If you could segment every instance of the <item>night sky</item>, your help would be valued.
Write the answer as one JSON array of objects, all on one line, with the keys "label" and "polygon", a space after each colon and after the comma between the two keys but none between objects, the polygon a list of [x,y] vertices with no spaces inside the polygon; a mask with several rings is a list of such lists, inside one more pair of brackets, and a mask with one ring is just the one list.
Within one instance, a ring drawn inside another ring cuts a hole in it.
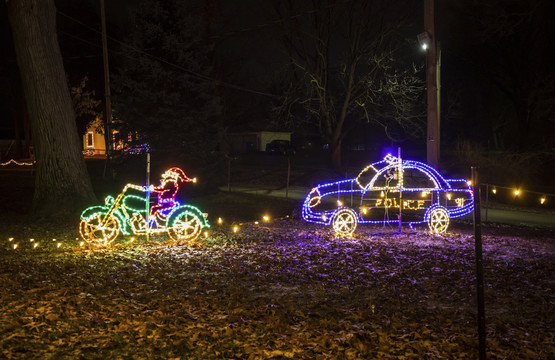
[{"label": "night sky", "polygon": [[[486,2],[457,0],[453,1],[436,1],[436,36],[442,47],[442,147],[462,139],[470,139],[487,149],[517,152],[543,151],[553,153],[554,143],[547,134],[553,133],[555,119],[555,74],[551,63],[554,56],[553,38],[555,31],[552,19],[554,12],[553,2],[546,0],[528,1],[498,0]],[[194,0],[191,6],[201,8],[208,3],[212,8],[212,32],[208,38],[214,44],[219,73],[223,81],[231,85],[224,94],[232,99],[236,116],[251,122],[266,118],[271,97],[276,90],[272,83],[278,69],[288,62],[281,45],[277,14],[272,1],[245,0],[236,2]],[[58,36],[70,85],[75,86],[83,76],[89,76],[89,85],[100,99],[103,95],[102,56],[100,29],[99,2],[90,0],[70,1],[56,1],[58,13]],[[2,138],[14,138],[11,111],[13,89],[17,86],[17,70],[6,11],[6,3],[0,5],[2,56],[0,62],[0,126]],[[137,0],[106,1],[109,40],[110,66],[112,71],[122,64],[122,45],[134,25],[129,14],[137,5]],[[415,45],[408,59],[418,66],[424,66],[426,56],[418,46],[416,35],[423,31],[423,1],[405,1],[401,4],[413,15],[402,35]],[[382,132],[372,129],[373,139],[384,137]]]}]

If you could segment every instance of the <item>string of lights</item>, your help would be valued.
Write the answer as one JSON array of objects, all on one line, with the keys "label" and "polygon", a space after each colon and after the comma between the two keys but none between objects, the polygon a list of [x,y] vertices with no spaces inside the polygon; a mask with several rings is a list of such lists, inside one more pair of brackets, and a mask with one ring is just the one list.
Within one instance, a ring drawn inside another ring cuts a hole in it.
[{"label": "string of lights", "polygon": [[[31,238],[23,240],[18,240],[13,237],[9,237],[7,243],[8,241],[8,248],[12,250],[39,250],[47,248],[53,248],[57,250],[66,250],[75,247],[70,244],[71,240],[62,240],[54,238],[51,239],[52,245],[45,244],[49,241],[48,240],[40,241],[39,239]],[[80,243],[78,238],[75,238],[75,241],[79,243],[79,247],[83,247],[85,244],[82,240]]]},{"label": "string of lights", "polygon": [[[50,241],[46,239],[41,241],[37,238],[20,239],[20,241],[14,237],[9,237],[7,241],[9,250],[13,250],[24,251],[28,250],[35,251],[47,249],[53,251],[51,250],[63,251],[80,249],[85,250],[95,249],[96,246],[78,238],[71,240],[66,239],[62,240],[54,238],[50,240],[52,244],[46,244]],[[226,226],[223,218],[219,216],[216,227],[215,225],[213,230],[228,231],[236,235],[240,234],[240,229],[248,225],[256,225],[267,224],[273,221],[290,219],[289,215],[273,218],[267,214],[262,215],[260,220],[241,222],[232,222],[230,225]],[[132,236],[127,239],[129,240],[119,243],[122,245],[133,245],[138,242],[136,236]],[[211,232],[207,230],[202,233],[206,239],[210,238]]]},{"label": "string of lights", "polygon": [[483,187],[486,187],[486,191],[488,198],[490,194],[497,195],[500,189],[511,195],[515,198],[522,198],[526,194],[532,194],[537,196],[537,199],[540,205],[544,205],[548,203],[548,199],[551,198],[551,199],[555,197],[555,194],[544,192],[540,192],[529,190],[525,190],[521,188],[515,187],[509,187],[490,184],[482,184]]},{"label": "string of lights", "polygon": [[13,159],[10,159],[9,161],[2,163],[0,163],[1,166],[7,166],[13,164],[19,166],[33,166],[35,163],[35,161],[29,162],[20,162]]},{"label": "string of lights", "polygon": [[[47,249],[51,251],[85,250],[94,248],[88,243],[77,238],[73,240],[61,240],[56,238],[41,240],[37,238],[19,239],[10,236],[7,241],[8,246],[8,250],[29,251],[38,251]],[[259,225],[269,223],[273,221],[290,219],[289,215],[274,218],[267,214],[263,214],[259,220],[240,222],[233,222],[229,225],[225,225],[225,221],[222,217],[218,217],[214,229],[216,231],[228,231],[239,236],[242,228],[248,225]],[[554,198],[555,194],[539,192],[489,184],[482,184],[490,194],[499,194],[499,191],[504,191],[509,195],[516,197],[521,197],[526,193],[539,195],[539,201],[542,206],[546,203],[548,198]],[[121,245],[134,245],[137,241],[136,236],[131,236],[125,241],[121,242]],[[210,238],[211,234],[208,230],[202,233],[206,239]],[[429,218],[431,211],[428,211],[425,218]]]}]

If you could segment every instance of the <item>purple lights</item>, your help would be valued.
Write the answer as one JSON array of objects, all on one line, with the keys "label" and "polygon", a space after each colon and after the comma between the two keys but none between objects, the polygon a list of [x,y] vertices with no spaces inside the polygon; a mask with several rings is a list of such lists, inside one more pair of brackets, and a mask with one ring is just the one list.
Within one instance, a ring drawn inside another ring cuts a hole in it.
[{"label": "purple lights", "polygon": [[310,191],[302,206],[302,217],[305,221],[333,226],[338,235],[349,236],[355,231],[358,224],[398,224],[400,220],[411,227],[417,224],[427,223],[431,232],[440,233],[447,231],[450,219],[463,216],[473,211],[473,193],[465,179],[446,179],[434,169],[425,163],[397,158],[388,154],[381,161],[371,164],[362,170],[356,178],[318,185]]}]

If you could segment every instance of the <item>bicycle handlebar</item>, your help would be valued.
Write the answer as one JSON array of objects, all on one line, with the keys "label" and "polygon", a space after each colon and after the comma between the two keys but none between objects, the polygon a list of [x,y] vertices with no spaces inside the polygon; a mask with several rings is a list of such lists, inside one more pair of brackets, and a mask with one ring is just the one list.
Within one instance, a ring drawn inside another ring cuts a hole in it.
[{"label": "bicycle handlebar", "polygon": [[137,185],[131,184],[127,184],[124,188],[122,192],[123,193],[129,188],[144,192],[152,192],[153,186],[154,185],[150,185],[149,187]]}]

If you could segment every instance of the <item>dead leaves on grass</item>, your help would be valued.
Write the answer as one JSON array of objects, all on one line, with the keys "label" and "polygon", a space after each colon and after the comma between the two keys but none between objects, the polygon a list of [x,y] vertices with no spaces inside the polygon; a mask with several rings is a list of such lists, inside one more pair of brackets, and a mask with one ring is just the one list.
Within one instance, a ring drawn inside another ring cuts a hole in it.
[{"label": "dead leaves on grass", "polygon": [[[472,359],[477,358],[473,238],[467,235],[431,236],[425,233],[370,235],[360,234],[351,239],[338,239],[326,230],[293,221],[285,221],[263,227],[243,227],[241,234],[215,233],[211,239],[192,247],[154,245],[111,250],[32,254],[1,253],[0,272],[1,356],[8,358],[143,358],[332,359],[388,358],[397,359],[455,358]],[[487,236],[484,240],[484,266],[486,270],[486,308],[488,332],[488,353],[491,358],[548,358],[553,355],[553,241]]]}]

